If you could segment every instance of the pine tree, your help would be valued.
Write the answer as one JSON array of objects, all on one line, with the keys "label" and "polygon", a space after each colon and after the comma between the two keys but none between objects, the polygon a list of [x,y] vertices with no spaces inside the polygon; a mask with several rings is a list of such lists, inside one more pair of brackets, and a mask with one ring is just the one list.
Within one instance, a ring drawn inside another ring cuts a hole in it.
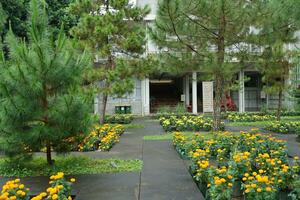
[{"label": "pine tree", "polygon": [[132,91],[134,85],[132,79],[133,75],[137,75],[135,71],[142,72],[139,58],[145,51],[145,45],[146,29],[144,25],[143,19],[149,12],[149,7],[139,8],[129,3],[129,0],[77,0],[75,3],[70,5],[70,12],[80,18],[78,24],[71,29],[71,34],[80,41],[83,46],[88,48],[101,62],[96,62],[96,68],[90,74],[87,79],[92,83],[101,82],[97,86],[97,92],[101,93],[100,123],[104,123],[105,114],[108,96],[115,96],[119,97]]},{"label": "pine tree", "polygon": [[1,35],[4,23],[5,23],[7,15],[6,17],[6,15],[2,7],[2,5],[0,2],[0,35]]},{"label": "pine tree", "polygon": [[256,27],[259,31],[255,36],[255,45],[260,46],[263,50],[259,56],[258,69],[263,73],[263,80],[266,84],[264,88],[267,93],[272,94],[278,94],[277,119],[278,121],[281,117],[282,103],[284,97],[284,93],[288,91],[290,75],[292,69],[298,60],[295,60],[298,54],[296,50],[292,48],[298,41],[296,34],[299,28],[299,20],[295,18],[294,1],[289,1],[271,0],[269,1],[262,1],[261,9],[257,12],[259,19]]},{"label": "pine tree", "polygon": [[[2,33],[0,33],[4,40],[6,34],[9,30],[10,27],[16,36],[23,38],[27,38],[27,32],[25,31],[27,28],[28,9],[30,0],[7,0],[3,1],[0,1],[2,5],[4,12],[7,16],[5,23],[4,29]],[[64,29],[67,36],[71,27],[75,25],[77,19],[68,14],[66,7],[75,0],[43,0],[46,4],[46,10],[48,17],[49,25],[54,28],[55,34],[58,34],[60,30],[62,24],[64,24]],[[0,21],[2,20],[0,17]]]},{"label": "pine tree", "polygon": [[86,55],[80,56],[74,47],[75,43],[69,40],[64,34],[63,26],[55,41],[49,25],[45,9],[45,4],[37,0],[31,0],[30,5],[30,13],[28,38],[30,42],[27,45],[24,40],[18,39],[11,30],[7,36],[6,41],[9,51],[9,59],[0,61],[0,92],[1,96],[0,107],[0,137],[5,138],[6,142],[2,149],[10,158],[23,158],[24,155],[30,155],[31,152],[46,148],[47,162],[52,165],[51,151],[68,151],[68,143],[66,139],[71,137],[75,137],[85,132],[87,125],[88,110],[82,96],[78,93],[78,89],[82,82],[82,75],[88,65]]},{"label": "pine tree", "polygon": [[213,1],[209,0],[160,0],[155,24],[152,30],[152,37],[161,48],[167,47],[168,51],[168,57],[177,59],[181,64],[182,71],[190,71],[192,70],[204,72],[211,76],[214,83],[215,92],[214,99],[214,130],[219,130],[221,121],[221,104],[224,93],[225,84],[230,83],[233,77],[239,70],[243,63],[247,61],[246,53],[248,49],[247,45],[244,45],[250,29],[252,7],[257,4],[244,0],[217,0]]}]

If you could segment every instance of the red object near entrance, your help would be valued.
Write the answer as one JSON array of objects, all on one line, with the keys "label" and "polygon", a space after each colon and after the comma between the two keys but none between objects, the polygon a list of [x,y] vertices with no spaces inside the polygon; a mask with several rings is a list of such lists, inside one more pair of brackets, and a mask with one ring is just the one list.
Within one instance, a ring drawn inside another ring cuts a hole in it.
[{"label": "red object near entrance", "polygon": [[186,107],[188,112],[192,112],[192,106],[191,105],[187,105],[187,107]]},{"label": "red object near entrance", "polygon": [[[226,106],[228,111],[236,111],[236,106],[231,96],[227,94],[226,95]],[[222,106],[222,110],[225,110],[225,103],[223,99]]]}]

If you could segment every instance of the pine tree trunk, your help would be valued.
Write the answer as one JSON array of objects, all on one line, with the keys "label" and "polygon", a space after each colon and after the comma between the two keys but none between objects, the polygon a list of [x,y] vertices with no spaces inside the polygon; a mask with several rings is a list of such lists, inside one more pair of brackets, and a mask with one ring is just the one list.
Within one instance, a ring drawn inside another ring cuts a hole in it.
[{"label": "pine tree trunk", "polygon": [[108,96],[107,94],[103,94],[102,96],[102,100],[100,112],[100,119],[99,123],[102,124],[106,123],[105,122],[106,109]]},{"label": "pine tree trunk", "polygon": [[54,164],[53,163],[51,152],[51,143],[49,142],[48,141],[46,145],[46,149],[47,163],[50,165]]},{"label": "pine tree trunk", "polygon": [[215,79],[215,86],[216,92],[215,90],[214,107],[213,125],[213,130],[215,131],[219,131],[221,127],[221,112],[222,96],[222,82],[220,77],[218,75]]},{"label": "pine tree trunk", "polygon": [[[223,87],[224,82],[222,76],[222,70],[216,69],[218,70],[216,71],[215,72],[215,86],[216,92],[215,90],[214,107],[213,126],[213,130],[218,132],[221,128],[221,111],[223,92]],[[218,46],[217,52],[218,64],[220,68],[222,67],[224,63],[225,53],[225,33],[226,27],[225,10],[225,6],[223,3],[222,7],[222,11],[221,9],[222,14],[220,18],[219,25],[219,30],[217,42],[217,48]]]},{"label": "pine tree trunk", "polygon": [[281,114],[282,104],[283,92],[284,91],[280,90],[278,96],[279,97],[278,100],[277,115],[276,117],[278,122],[279,121],[281,120]]},{"label": "pine tree trunk", "polygon": [[[45,126],[48,126],[49,122],[48,111],[49,107],[48,109],[48,102],[47,98],[48,94],[48,90],[46,84],[43,85],[43,90],[44,94],[42,98],[42,102],[44,113],[44,118],[43,116],[44,120]],[[47,138],[46,140],[46,151],[47,163],[50,165],[54,164],[53,163],[52,157],[51,154],[51,143]]]}]

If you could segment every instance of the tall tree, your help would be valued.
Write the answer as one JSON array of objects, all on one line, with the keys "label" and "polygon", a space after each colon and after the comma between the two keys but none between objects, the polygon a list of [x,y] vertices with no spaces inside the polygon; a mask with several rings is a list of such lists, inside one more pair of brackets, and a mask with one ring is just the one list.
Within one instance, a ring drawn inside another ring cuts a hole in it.
[{"label": "tall tree", "polygon": [[0,34],[2,32],[3,26],[6,20],[6,16],[7,17],[2,7],[2,5],[0,2]]},{"label": "tall tree", "polygon": [[167,47],[169,52],[168,54],[172,57],[176,56],[180,62],[189,60],[189,64],[182,65],[182,68],[187,71],[193,70],[205,72],[211,76],[214,81],[214,87],[215,91],[214,98],[214,130],[219,130],[221,121],[221,104],[224,93],[224,85],[230,81],[239,68],[245,60],[245,53],[248,49],[244,42],[249,33],[251,18],[251,13],[254,3],[246,0],[217,0],[213,1],[209,0],[160,0],[155,24],[152,30],[153,38],[161,48]]},{"label": "tall tree", "polygon": [[262,1],[261,9],[257,12],[259,19],[257,22],[256,27],[259,31],[255,35],[255,45],[259,45],[263,49],[259,57],[258,67],[263,74],[263,80],[266,84],[264,89],[269,93],[278,95],[277,120],[280,120],[281,116],[282,104],[284,96],[284,92],[287,95],[291,70],[295,65],[295,61],[299,62],[294,58],[298,57],[298,53],[295,48],[295,44],[299,41],[296,35],[296,32],[299,28],[299,21],[295,14],[294,6],[296,5],[294,1],[268,0],[270,1]]},{"label": "tall tree", "polygon": [[4,40],[5,36],[9,29],[9,27],[11,27],[13,31],[18,37],[25,38],[27,33],[26,28],[27,27],[26,22],[27,16],[28,4],[29,0],[8,0],[4,1],[1,1],[2,6],[4,11],[7,16],[7,20],[5,22],[5,26],[3,31],[1,35]]},{"label": "tall tree", "polygon": [[78,19],[74,16],[69,13],[67,9],[70,4],[74,2],[74,0],[45,0],[47,4],[47,13],[49,17],[49,25],[53,27],[56,34],[58,34],[60,30],[62,23],[66,34],[69,35],[69,32],[71,28],[75,25],[76,25]]},{"label": "tall tree", "polygon": [[[4,39],[6,34],[9,30],[9,27],[11,27],[15,35],[22,38],[27,38],[27,20],[28,14],[29,0],[4,0],[6,1],[1,1],[4,11],[7,16],[7,20],[5,22],[5,27],[1,35]],[[46,9],[48,16],[49,23],[55,30],[56,34],[58,34],[60,30],[62,24],[64,24],[64,29],[67,35],[72,26],[76,25],[77,19],[72,16],[68,13],[66,8],[68,7],[70,3],[75,0],[42,0],[47,3]]]},{"label": "tall tree", "polygon": [[74,43],[66,37],[62,27],[55,42],[52,30],[49,26],[44,4],[37,0],[31,0],[30,5],[30,19],[28,20],[29,28],[28,37],[30,42],[27,45],[23,40],[19,39],[13,34],[12,29],[8,34],[6,41],[9,52],[9,60],[1,60],[0,67],[0,92],[2,96],[0,104],[0,136],[6,140],[5,144],[2,148],[6,154],[12,158],[18,158],[45,147],[47,154],[47,162],[52,165],[51,150],[63,151],[62,146],[68,145],[65,139],[85,132],[88,114],[87,106],[78,92],[78,89],[82,82],[82,75],[88,65],[85,55],[79,55],[74,47]]},{"label": "tall tree", "polygon": [[140,8],[134,6],[127,0],[77,0],[75,3],[70,5],[70,12],[80,17],[79,22],[71,31],[72,35],[76,38],[80,40],[83,46],[87,47],[98,60],[96,63],[97,66],[91,74],[93,74],[92,79],[99,81],[97,92],[101,93],[100,123],[104,123],[104,119],[105,115],[108,96],[121,96],[132,91],[133,87],[132,78],[136,70],[141,71],[136,68],[140,62],[139,57],[144,53],[146,30],[143,19],[149,12],[148,7]]}]

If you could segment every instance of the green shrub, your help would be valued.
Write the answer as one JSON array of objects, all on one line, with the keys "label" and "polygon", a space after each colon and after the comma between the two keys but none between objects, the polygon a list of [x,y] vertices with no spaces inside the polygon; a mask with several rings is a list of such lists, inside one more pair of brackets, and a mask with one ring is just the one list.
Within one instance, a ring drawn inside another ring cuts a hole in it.
[{"label": "green shrub", "polygon": [[113,115],[107,115],[105,118],[105,123],[116,124],[130,124],[134,118],[133,119],[133,115],[127,114],[117,114]]}]

